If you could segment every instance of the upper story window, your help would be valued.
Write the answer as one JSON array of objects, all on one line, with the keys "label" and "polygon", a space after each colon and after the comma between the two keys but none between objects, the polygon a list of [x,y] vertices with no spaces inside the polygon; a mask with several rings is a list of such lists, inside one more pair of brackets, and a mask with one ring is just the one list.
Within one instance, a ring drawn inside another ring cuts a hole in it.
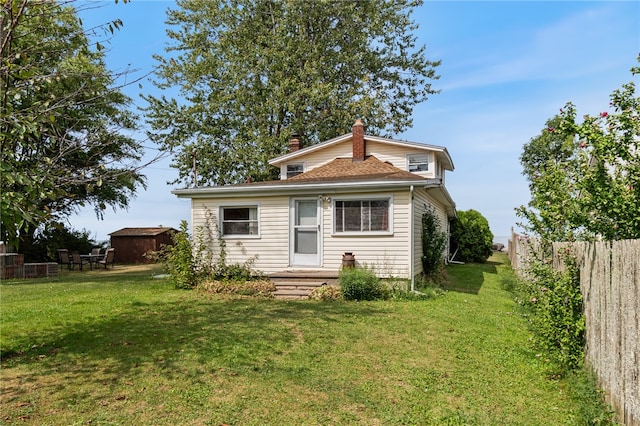
[{"label": "upper story window", "polygon": [[428,171],[429,169],[429,153],[419,153],[417,154],[411,154],[407,155],[407,171],[414,173]]},{"label": "upper story window", "polygon": [[221,212],[222,224],[221,228],[222,232],[222,236],[259,236],[258,210],[258,206],[254,205],[252,206],[243,206],[221,207]]},{"label": "upper story window", "polygon": [[302,163],[297,163],[295,164],[288,164],[286,167],[286,175],[287,179],[303,173],[304,171],[304,164]]},{"label": "upper story window", "polygon": [[391,198],[364,199],[335,200],[334,207],[334,233],[359,233],[390,232],[391,228],[391,217],[390,213],[392,205]]}]

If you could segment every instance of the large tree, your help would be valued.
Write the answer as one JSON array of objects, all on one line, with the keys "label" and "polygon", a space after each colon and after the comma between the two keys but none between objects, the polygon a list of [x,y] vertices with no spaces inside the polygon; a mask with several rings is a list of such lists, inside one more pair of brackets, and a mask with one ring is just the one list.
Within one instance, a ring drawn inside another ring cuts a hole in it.
[{"label": "large tree", "polygon": [[427,59],[424,46],[417,46],[413,33],[417,26],[410,17],[412,10],[422,2],[411,0],[396,1],[378,0],[360,1],[256,0],[177,0],[178,8],[168,11],[168,35],[172,41],[165,56],[155,56],[158,62],[156,85],[161,89],[179,88],[180,98],[148,96],[147,116],[153,131],[148,135],[163,148],[175,154],[173,165],[179,172],[178,182],[188,185],[194,183],[191,176],[195,164],[200,184],[223,184],[243,181],[250,177],[256,180],[274,178],[274,171],[267,168],[267,160],[284,153],[290,136],[298,133],[308,145],[348,132],[355,119],[361,117],[371,132],[387,135],[404,130],[411,125],[413,107],[435,92],[431,87],[431,80],[438,78],[434,70],[440,62]]},{"label": "large tree", "polygon": [[531,199],[527,207],[522,206],[517,209],[518,215],[526,220],[526,227],[545,241],[565,241],[575,238],[581,221],[577,216],[583,214],[578,202],[580,191],[577,181],[580,173],[579,160],[576,156],[580,154],[575,135],[564,131],[565,125],[565,108],[557,115],[546,122],[541,134],[531,139],[524,147],[520,160],[523,167],[523,172],[529,184]]},{"label": "large tree", "polygon": [[[117,85],[120,76],[107,70],[101,44],[88,39],[71,1],[2,0],[0,49],[0,139],[1,155],[0,168],[2,197],[0,203],[2,238],[16,244],[21,236],[30,236],[37,227],[53,220],[61,219],[81,206],[93,205],[98,215],[108,207],[125,208],[139,185],[144,185],[144,176],[140,174],[141,144],[126,133],[135,128],[136,116],[130,111],[131,101]],[[115,21],[104,25],[103,29],[109,34],[122,23]]]},{"label": "large tree", "polygon": [[[518,210],[518,215],[526,220],[524,226],[547,242],[575,239],[603,238],[607,240],[640,238],[640,99],[635,92],[635,83],[631,81],[612,93],[609,111],[603,111],[595,115],[585,115],[579,119],[574,105],[570,103],[563,108],[558,116],[548,123],[542,134],[531,140],[525,147],[521,159],[531,192],[531,200],[528,206],[521,206]],[[631,69],[633,77],[640,75],[640,65]]]}]

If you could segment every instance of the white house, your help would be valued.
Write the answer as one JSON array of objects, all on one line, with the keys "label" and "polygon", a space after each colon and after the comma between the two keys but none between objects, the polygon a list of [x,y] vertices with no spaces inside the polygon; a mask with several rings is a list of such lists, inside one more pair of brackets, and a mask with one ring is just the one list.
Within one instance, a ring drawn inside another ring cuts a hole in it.
[{"label": "white house", "polygon": [[438,216],[443,232],[448,232],[449,221],[456,216],[455,204],[445,187],[445,172],[455,169],[447,149],[443,147],[366,135],[361,121],[357,119],[350,133],[307,147],[302,148],[298,139],[291,139],[289,153],[268,161],[280,170],[280,180],[211,187],[199,187],[171,191],[180,198],[191,198],[191,222],[194,233],[215,221],[222,239],[226,242],[227,260],[230,264],[255,258],[254,268],[268,275],[285,271],[310,271],[339,272],[345,251],[354,254],[357,265],[367,264],[382,275],[413,279],[422,272],[421,220],[425,209],[432,209]]}]

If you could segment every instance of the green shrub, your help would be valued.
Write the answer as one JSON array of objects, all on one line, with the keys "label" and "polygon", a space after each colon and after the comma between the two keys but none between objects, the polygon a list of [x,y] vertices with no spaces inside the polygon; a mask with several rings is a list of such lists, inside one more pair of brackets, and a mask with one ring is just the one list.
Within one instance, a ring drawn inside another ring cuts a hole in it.
[{"label": "green shrub", "polygon": [[456,260],[460,260],[464,262],[474,262],[485,263],[492,253],[493,241],[493,235],[490,229],[488,221],[477,211],[472,209],[465,211],[459,211],[456,220],[452,222],[451,239],[451,249],[454,253],[457,250]]},{"label": "green shrub", "polygon": [[388,292],[384,285],[372,270],[365,268],[355,269],[357,268],[345,268],[340,271],[339,276],[340,287],[342,295],[345,300],[373,300],[387,298]]},{"label": "green shrub", "polygon": [[[206,220],[203,226],[197,228],[195,235],[190,237],[188,231],[188,225],[186,221],[181,222],[180,231],[172,236],[173,246],[165,246],[158,256],[163,262],[165,269],[177,288],[186,289],[194,288],[206,280],[213,281],[237,281],[239,288],[247,281],[263,279],[263,275],[252,268],[257,256],[252,257],[242,264],[237,263],[227,264],[226,242],[221,238],[215,218],[211,213],[207,212]],[[217,247],[217,258],[214,263],[214,253]]]},{"label": "green shrub", "polygon": [[195,287],[200,282],[197,272],[194,255],[188,232],[188,226],[187,222],[183,220],[180,225],[180,231],[172,235],[173,246],[164,246],[160,256],[163,262],[165,271],[168,273],[176,288],[183,289],[189,289]]},{"label": "green shrub", "polygon": [[211,274],[212,278],[216,280],[228,280],[245,281],[262,278],[262,274],[253,270],[252,266],[255,259],[253,258],[241,264],[238,263],[228,264],[224,261],[218,261],[214,267]]},{"label": "green shrub", "polygon": [[528,281],[522,281],[518,288],[522,298],[520,303],[532,311],[529,319],[534,335],[536,345],[553,359],[562,370],[567,371],[576,370],[583,365],[585,338],[585,320],[583,312],[583,299],[580,291],[579,272],[574,260],[569,256],[565,256],[566,271],[562,272],[554,269],[549,265],[539,261],[532,261],[528,271],[533,278]]},{"label": "green shrub", "polygon": [[436,275],[443,265],[444,251],[447,240],[446,234],[441,231],[440,222],[437,216],[433,210],[425,206],[425,211],[422,217],[422,246],[423,254],[421,259],[423,268],[423,273],[427,276]]}]

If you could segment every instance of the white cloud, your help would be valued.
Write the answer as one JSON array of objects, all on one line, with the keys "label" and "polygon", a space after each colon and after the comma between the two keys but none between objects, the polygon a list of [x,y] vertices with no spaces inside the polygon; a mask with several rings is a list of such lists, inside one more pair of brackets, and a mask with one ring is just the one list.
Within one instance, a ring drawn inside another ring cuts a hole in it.
[{"label": "white cloud", "polygon": [[[496,33],[466,40],[452,47],[443,60],[442,79],[441,87],[444,91],[504,84],[514,82],[544,80],[563,81],[619,69],[634,59],[637,52],[629,51],[629,61],[623,61],[621,51],[632,49],[628,47],[633,37],[628,37],[634,30],[638,32],[639,17],[622,16],[627,9],[607,4],[579,10],[574,14],[555,20],[550,14],[550,23],[541,27],[524,28],[514,33]],[[638,48],[636,35],[634,47]],[[507,43],[506,38],[512,39]]]}]

